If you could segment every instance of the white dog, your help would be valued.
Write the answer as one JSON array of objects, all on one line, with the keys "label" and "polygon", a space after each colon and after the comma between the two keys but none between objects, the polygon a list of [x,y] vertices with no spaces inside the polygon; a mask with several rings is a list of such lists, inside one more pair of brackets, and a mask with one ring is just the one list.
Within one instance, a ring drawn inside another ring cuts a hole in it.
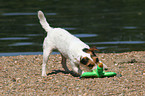
[{"label": "white dog", "polygon": [[[56,49],[61,53],[62,57],[62,65],[65,70],[66,71],[68,72],[69,70],[66,65],[66,59],[69,59],[72,67],[72,70],[79,75],[80,75],[84,72],[79,68],[80,64],[82,64],[93,70],[97,68],[97,63],[102,62],[100,61],[99,61],[97,56],[95,55],[94,50],[98,50],[94,48],[91,48],[79,39],[76,37],[72,35],[67,31],[63,29],[59,28],[54,28],[50,27],[46,20],[46,19],[42,11],[39,11],[38,13],[38,17],[40,21],[40,23],[47,33],[47,36],[44,41],[43,46],[43,57],[42,72],[42,76],[47,76],[46,71],[46,66],[48,59],[49,56],[53,49]],[[104,63],[104,68],[108,68],[107,67]]]}]

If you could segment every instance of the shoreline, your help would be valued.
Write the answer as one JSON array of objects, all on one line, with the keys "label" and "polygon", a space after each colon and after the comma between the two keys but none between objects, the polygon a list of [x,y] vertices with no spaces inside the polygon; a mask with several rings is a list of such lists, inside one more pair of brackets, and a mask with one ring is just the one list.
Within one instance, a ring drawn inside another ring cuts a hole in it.
[{"label": "shoreline", "polygon": [[[43,52],[1,52],[0,55],[0,57],[5,56],[18,56],[25,55],[23,56],[28,55],[26,56],[31,55],[43,55]],[[145,52],[145,51],[129,51],[127,52],[107,52],[104,54],[114,53],[119,54],[123,53],[136,52]],[[55,51],[54,50],[51,54],[51,55],[60,54],[59,52]],[[100,53],[97,54],[103,54],[104,52]]]},{"label": "shoreline", "polygon": [[[13,56],[26,55],[42,55],[44,53],[42,52],[2,52],[1,54],[0,52],[0,57],[3,56]],[[56,51],[52,52],[52,54],[59,54],[59,52],[54,52]]]},{"label": "shoreline", "polygon": [[[0,59],[0,91],[0,95],[58,95],[69,95],[74,96],[72,95],[78,96],[76,95],[86,96],[93,95],[91,96],[100,95],[116,95],[114,96],[122,95],[133,96],[137,95],[140,96],[144,96],[145,94],[145,51],[131,51],[133,52],[115,53],[97,53],[99,59],[109,67],[108,71],[116,72],[118,76],[107,78],[86,78],[80,79],[79,77],[75,77],[71,74],[65,72],[61,65],[61,58],[60,54],[51,54],[47,65],[47,76],[42,78],[41,73],[42,55],[30,55],[8,56],[1,56]],[[70,69],[71,69],[69,60],[68,62],[67,60],[67,64],[69,68]]]}]

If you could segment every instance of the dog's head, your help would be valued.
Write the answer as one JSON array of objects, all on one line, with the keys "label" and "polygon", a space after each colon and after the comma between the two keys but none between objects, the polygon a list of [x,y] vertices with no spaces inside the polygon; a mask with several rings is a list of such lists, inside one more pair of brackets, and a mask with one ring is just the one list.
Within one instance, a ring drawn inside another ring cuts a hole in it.
[{"label": "dog's head", "polygon": [[99,50],[93,47],[93,48],[88,49],[86,48],[83,49],[84,52],[90,55],[83,57],[80,58],[80,63],[86,66],[91,69],[97,69],[97,65],[99,62],[99,60],[94,51],[97,50],[95,51],[99,51]]}]

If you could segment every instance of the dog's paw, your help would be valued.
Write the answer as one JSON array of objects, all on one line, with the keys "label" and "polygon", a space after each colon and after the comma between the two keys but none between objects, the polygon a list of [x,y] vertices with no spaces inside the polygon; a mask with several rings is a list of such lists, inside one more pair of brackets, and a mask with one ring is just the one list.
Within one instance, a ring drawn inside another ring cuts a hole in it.
[{"label": "dog's paw", "polygon": [[45,74],[42,74],[42,76],[47,76],[46,72]]}]

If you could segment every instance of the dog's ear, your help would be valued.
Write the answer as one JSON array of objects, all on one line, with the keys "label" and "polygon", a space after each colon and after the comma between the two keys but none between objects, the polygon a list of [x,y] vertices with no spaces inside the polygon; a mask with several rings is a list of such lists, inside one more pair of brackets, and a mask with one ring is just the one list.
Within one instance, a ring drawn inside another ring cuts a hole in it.
[{"label": "dog's ear", "polygon": [[94,46],[90,48],[89,51],[101,51],[95,47],[97,46]]},{"label": "dog's ear", "polygon": [[91,54],[91,58],[92,56],[96,56],[96,55],[94,51],[98,51],[100,50],[96,49],[95,45],[94,47],[89,48],[91,49],[85,48],[82,50],[85,52]]},{"label": "dog's ear", "polygon": [[87,53],[95,51],[101,51],[97,49],[96,48],[94,45],[93,47],[89,48],[91,49],[85,48],[82,50]]},{"label": "dog's ear", "polygon": [[89,62],[89,58],[87,57],[82,57],[84,58],[80,58],[80,63],[84,64],[85,65]]},{"label": "dog's ear", "polygon": [[88,48],[84,48],[83,50],[84,52],[88,52],[90,50]]}]

